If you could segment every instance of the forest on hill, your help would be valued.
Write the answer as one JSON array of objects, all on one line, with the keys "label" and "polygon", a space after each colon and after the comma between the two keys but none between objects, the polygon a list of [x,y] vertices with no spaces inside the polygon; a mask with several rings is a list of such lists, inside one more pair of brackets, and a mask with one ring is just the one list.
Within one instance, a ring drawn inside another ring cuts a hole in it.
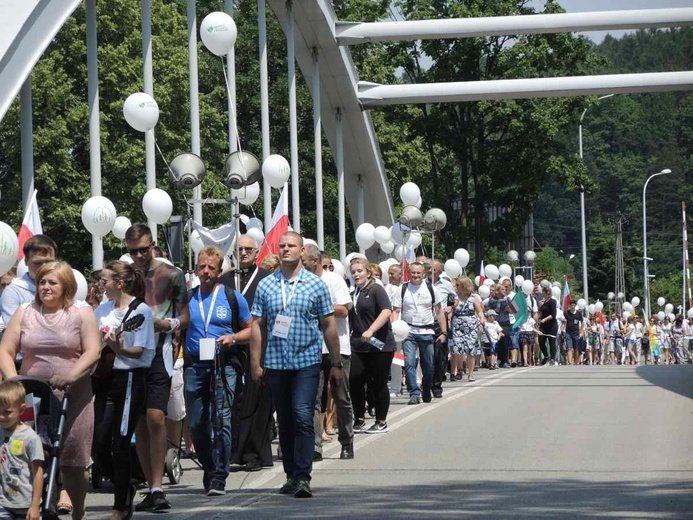
[{"label": "forest on hill", "polygon": [[[654,180],[648,189],[648,251],[654,259],[650,271],[656,275],[652,295],[671,290],[671,302],[681,290],[681,202],[689,200],[693,136],[693,95],[686,93],[618,95],[598,102],[592,97],[384,107],[371,112],[394,199],[402,183],[412,180],[421,186],[424,208],[441,207],[448,216],[448,225],[440,234],[440,255],[450,256],[459,247],[468,247],[475,263],[499,261],[530,215],[534,215],[538,263],[547,276],[559,279],[580,272],[579,185],[587,188],[590,295],[604,297],[614,284],[614,221],[623,218],[627,293],[638,295],[642,276],[641,189],[647,175],[670,167],[672,175]],[[693,28],[672,30],[641,31],[617,40],[608,37],[600,46],[576,34],[537,35],[361,45],[350,48],[361,79],[380,83],[463,81],[628,72],[690,70],[693,57]],[[89,195],[89,155],[87,105],[85,14],[83,4],[64,26],[33,71],[35,171],[43,229],[61,244],[62,256],[83,270],[91,264],[83,246],[90,240],[80,221],[80,208]],[[144,219],[140,201],[145,191],[143,138],[123,121],[122,105],[129,94],[142,90],[140,3],[132,0],[97,2],[101,111],[103,193],[113,201],[119,213],[139,222]],[[189,149],[187,41],[185,1],[153,0],[154,94],[162,114],[156,130],[158,144],[169,158]],[[559,2],[549,1],[537,12],[528,0],[333,0],[334,7],[340,20],[374,21],[392,18],[393,9],[404,19],[492,16],[563,12]],[[202,155],[209,172],[203,186],[203,196],[219,198],[227,194],[221,174],[228,147],[226,94],[221,63],[199,44]],[[238,126],[243,147],[259,156],[261,148],[256,0],[238,0],[234,13],[239,35],[236,47]],[[272,14],[267,17],[272,152],[289,156],[286,47],[282,28]],[[18,229],[21,220],[19,100],[0,123],[0,218]],[[302,229],[307,236],[315,236],[315,184],[313,180],[312,101],[302,77],[297,83]],[[324,142],[324,207],[336,207],[336,175],[331,152]],[[157,157],[157,183],[174,197],[174,214],[190,214],[184,194],[171,188],[163,162]],[[325,222],[326,249],[336,255],[337,219],[330,211]],[[205,208],[205,225],[221,225],[228,220],[227,208]],[[120,256],[123,244],[111,235],[105,237],[105,259]],[[198,0],[198,20],[222,6],[220,1]],[[578,156],[577,124],[584,108],[584,164]],[[485,213],[488,205],[508,208],[501,218],[489,223]],[[246,212],[262,217],[262,199]]]}]

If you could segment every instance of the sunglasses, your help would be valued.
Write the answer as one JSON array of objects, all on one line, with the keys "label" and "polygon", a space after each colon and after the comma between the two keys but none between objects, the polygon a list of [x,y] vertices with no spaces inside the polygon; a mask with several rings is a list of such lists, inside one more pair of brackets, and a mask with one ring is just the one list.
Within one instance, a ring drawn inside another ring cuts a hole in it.
[{"label": "sunglasses", "polygon": [[128,249],[128,253],[129,253],[131,257],[133,257],[137,255],[146,255],[150,249],[151,248],[151,244],[145,247],[134,249]]},{"label": "sunglasses", "polygon": [[329,271],[334,271],[334,265],[330,264],[323,264],[322,267],[324,269],[331,270]]},{"label": "sunglasses", "polygon": [[255,248],[251,247],[239,247],[239,252],[252,252],[256,249]]}]

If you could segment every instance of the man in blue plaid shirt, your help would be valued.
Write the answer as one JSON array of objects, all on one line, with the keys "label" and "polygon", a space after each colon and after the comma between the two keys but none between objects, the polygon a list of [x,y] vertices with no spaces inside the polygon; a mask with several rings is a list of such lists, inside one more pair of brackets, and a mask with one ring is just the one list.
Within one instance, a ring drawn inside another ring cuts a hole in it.
[{"label": "man in blue plaid shirt", "polygon": [[338,334],[328,287],[320,278],[304,269],[302,265],[303,241],[298,233],[290,231],[280,237],[279,248],[281,266],[278,271],[261,280],[257,288],[251,313],[253,317],[251,347],[251,367],[253,380],[258,381],[266,370],[278,419],[280,445],[283,456],[282,460],[287,479],[279,492],[301,498],[312,497],[310,485],[314,445],[313,409],[317,393],[321,364],[323,334],[332,362],[330,377],[334,386],[342,384],[343,377]]}]

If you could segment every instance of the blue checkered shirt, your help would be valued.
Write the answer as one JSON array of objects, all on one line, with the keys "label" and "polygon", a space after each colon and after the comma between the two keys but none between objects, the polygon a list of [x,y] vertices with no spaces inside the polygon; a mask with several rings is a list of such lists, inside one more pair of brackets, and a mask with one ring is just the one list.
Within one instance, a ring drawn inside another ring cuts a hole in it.
[{"label": "blue checkered shirt", "polygon": [[[285,370],[295,370],[307,367],[321,362],[322,354],[322,334],[319,328],[319,318],[333,314],[334,310],[327,285],[318,277],[302,268],[297,282],[289,282],[280,270],[262,279],[258,284],[251,313],[254,316],[266,318],[267,344],[263,366],[268,369]],[[292,319],[287,339],[276,337],[272,333],[276,317],[279,313]],[[281,279],[284,279],[285,294],[288,299],[294,283],[298,284],[287,308],[283,310]]]}]

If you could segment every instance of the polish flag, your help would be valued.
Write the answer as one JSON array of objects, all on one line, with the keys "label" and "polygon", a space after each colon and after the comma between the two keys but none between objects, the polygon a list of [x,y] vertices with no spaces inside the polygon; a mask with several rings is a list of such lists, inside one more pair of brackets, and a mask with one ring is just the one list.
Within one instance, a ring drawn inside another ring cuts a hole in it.
[{"label": "polish flag", "polygon": [[266,235],[256,261],[256,265],[260,266],[264,257],[270,254],[279,254],[279,240],[284,233],[290,230],[288,211],[288,184],[285,184],[273,215],[269,231]]},{"label": "polish flag", "polygon": [[24,243],[32,237],[38,234],[43,234],[36,198],[37,194],[37,190],[35,190],[31,198],[20,229],[18,234],[19,250],[19,257],[20,261],[24,256],[23,249]]},{"label": "polish flag", "polygon": [[563,311],[566,312],[569,310],[570,305],[571,301],[571,297],[569,287],[566,279],[565,282],[563,293]]},{"label": "polish flag", "polygon": [[485,269],[483,260],[482,259],[479,274],[479,282],[478,287],[482,286],[483,285],[486,278],[485,275]]}]

